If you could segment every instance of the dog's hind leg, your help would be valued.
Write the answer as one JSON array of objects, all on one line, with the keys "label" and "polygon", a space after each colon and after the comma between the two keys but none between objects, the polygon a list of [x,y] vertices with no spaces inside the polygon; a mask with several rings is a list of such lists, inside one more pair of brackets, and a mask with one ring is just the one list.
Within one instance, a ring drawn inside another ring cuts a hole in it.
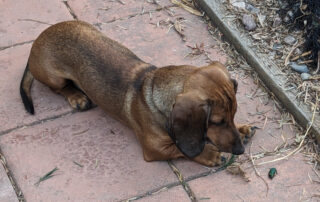
[{"label": "dog's hind leg", "polygon": [[53,65],[51,65],[51,68],[47,68],[47,69],[41,67],[37,65],[32,66],[31,64],[30,66],[30,70],[35,79],[36,79],[50,87],[53,91],[62,95],[67,99],[70,104],[72,108],[82,111],[86,110],[90,108],[91,108],[91,102],[89,98],[78,88],[75,85],[72,81],[68,79],[63,77],[64,73],[59,69]]},{"label": "dog's hind leg", "polygon": [[87,110],[91,108],[91,100],[80,90],[76,87],[72,81],[61,78],[52,78],[48,79],[48,80],[52,82],[46,82],[47,85],[55,92],[65,97],[71,106],[73,108],[78,110],[83,111]]},{"label": "dog's hind leg", "polygon": [[72,108],[82,111],[84,111],[89,109],[92,107],[92,103],[90,99],[80,90],[71,82],[67,82],[69,83],[63,88],[61,89],[57,89],[54,91],[64,96],[68,101]]}]

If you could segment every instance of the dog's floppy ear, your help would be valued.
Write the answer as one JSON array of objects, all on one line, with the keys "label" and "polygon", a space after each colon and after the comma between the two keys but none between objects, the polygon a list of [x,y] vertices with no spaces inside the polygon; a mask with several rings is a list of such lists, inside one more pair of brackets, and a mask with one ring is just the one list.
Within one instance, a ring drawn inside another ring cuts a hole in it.
[{"label": "dog's floppy ear", "polygon": [[238,86],[238,82],[234,79],[231,79],[232,82],[234,86],[235,95],[237,92]]},{"label": "dog's floppy ear", "polygon": [[197,96],[188,94],[181,94],[177,96],[177,97],[170,116],[169,125],[169,134],[172,139],[175,143],[179,150],[186,156],[190,158],[193,158],[198,155],[203,151],[205,145],[206,133],[208,122],[208,117],[210,117],[210,109],[209,105],[207,101],[201,101]]}]

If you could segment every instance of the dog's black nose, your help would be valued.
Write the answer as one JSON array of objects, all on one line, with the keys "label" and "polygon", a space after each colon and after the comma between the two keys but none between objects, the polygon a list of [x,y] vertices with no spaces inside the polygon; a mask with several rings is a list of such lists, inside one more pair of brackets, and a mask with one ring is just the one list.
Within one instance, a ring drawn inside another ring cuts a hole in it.
[{"label": "dog's black nose", "polygon": [[242,146],[237,146],[233,148],[232,149],[232,154],[236,155],[240,155],[244,153],[245,150],[244,146],[240,145]]}]

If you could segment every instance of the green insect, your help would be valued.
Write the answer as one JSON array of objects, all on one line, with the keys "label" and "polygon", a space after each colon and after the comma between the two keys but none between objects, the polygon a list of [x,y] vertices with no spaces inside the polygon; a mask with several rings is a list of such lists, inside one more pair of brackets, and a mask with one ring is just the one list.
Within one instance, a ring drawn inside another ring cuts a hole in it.
[{"label": "green insect", "polygon": [[271,179],[275,178],[274,177],[277,173],[277,172],[276,168],[272,168],[269,170],[268,177]]}]

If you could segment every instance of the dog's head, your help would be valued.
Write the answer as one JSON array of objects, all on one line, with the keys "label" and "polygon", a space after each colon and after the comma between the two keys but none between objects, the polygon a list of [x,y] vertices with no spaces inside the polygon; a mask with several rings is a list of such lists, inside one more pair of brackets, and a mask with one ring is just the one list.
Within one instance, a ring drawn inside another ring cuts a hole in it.
[{"label": "dog's head", "polygon": [[177,96],[170,116],[169,125],[169,134],[181,152],[187,157],[192,158],[198,155],[203,151],[205,144],[209,143],[215,145],[218,151],[232,153],[238,155],[244,153],[244,147],[241,141],[239,132],[236,127],[234,122],[234,118],[237,108],[236,96],[237,86],[237,82],[231,78],[226,68],[221,63],[215,62],[210,65],[196,69],[185,82],[183,92]]}]

